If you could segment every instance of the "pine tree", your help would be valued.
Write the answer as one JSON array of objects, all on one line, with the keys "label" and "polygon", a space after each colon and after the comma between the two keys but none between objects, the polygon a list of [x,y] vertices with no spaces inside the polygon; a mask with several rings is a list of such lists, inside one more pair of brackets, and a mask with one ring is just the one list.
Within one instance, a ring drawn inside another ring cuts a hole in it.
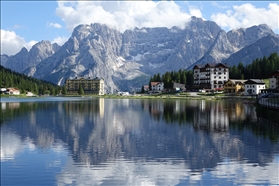
[{"label": "pine tree", "polygon": [[66,86],[63,86],[62,89],[62,94],[65,95],[67,94]]},{"label": "pine tree", "polygon": [[78,93],[80,95],[84,95],[84,91],[80,83]]}]

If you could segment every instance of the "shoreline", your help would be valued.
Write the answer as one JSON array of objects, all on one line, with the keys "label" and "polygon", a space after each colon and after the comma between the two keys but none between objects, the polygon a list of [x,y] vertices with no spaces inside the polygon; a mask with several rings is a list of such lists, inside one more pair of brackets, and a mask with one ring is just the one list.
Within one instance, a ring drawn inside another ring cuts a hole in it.
[{"label": "shoreline", "polygon": [[216,95],[210,95],[212,94],[206,95],[207,94],[202,95],[198,94],[194,95],[184,94],[179,95],[171,94],[154,94],[150,95],[146,94],[141,94],[127,95],[123,96],[112,94],[114,95],[72,95],[44,96],[27,96],[23,95],[3,96],[1,94],[0,98],[28,98],[42,98],[53,97],[60,98],[58,97],[65,98],[98,98],[119,99],[173,99],[194,100],[243,100],[247,102],[251,102],[256,103],[257,99],[254,97],[249,96],[229,95],[221,94],[223,95],[214,94]]}]

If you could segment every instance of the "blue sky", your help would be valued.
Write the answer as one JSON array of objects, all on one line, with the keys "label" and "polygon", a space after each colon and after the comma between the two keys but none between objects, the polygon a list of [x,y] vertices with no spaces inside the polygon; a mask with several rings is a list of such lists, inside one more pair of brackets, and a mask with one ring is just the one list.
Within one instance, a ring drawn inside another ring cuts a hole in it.
[{"label": "blue sky", "polygon": [[227,31],[239,28],[246,28],[255,25],[265,23],[276,33],[278,33],[279,6],[278,1],[171,1],[165,2],[155,1],[157,2],[133,1],[128,2],[122,1],[68,1],[70,2],[60,1],[1,1],[1,54],[15,55],[23,47],[29,49],[36,43],[42,40],[48,40],[52,42],[57,42],[60,46],[70,37],[74,27],[80,24],[88,24],[98,22],[107,24],[121,31],[128,29],[145,27],[166,26],[166,27],[177,26],[184,27],[191,16],[201,17],[205,20],[215,21],[221,28]]}]

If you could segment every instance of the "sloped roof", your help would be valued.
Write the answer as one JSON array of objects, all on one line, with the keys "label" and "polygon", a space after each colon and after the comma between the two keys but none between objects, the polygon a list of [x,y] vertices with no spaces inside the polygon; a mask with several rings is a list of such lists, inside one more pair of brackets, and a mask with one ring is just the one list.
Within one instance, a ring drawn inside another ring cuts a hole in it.
[{"label": "sloped roof", "polygon": [[182,84],[174,82],[173,84],[173,88],[178,88],[185,89],[185,84]]},{"label": "sloped roof", "polygon": [[246,82],[247,80],[233,79],[230,79],[226,82],[230,81],[234,84],[238,84],[239,83],[244,84],[245,80]]},{"label": "sloped roof", "polygon": [[274,76],[279,76],[279,70],[277,70],[275,71],[270,74],[269,73],[269,77]]},{"label": "sloped roof", "polygon": [[230,68],[229,67],[227,64],[219,63],[207,63],[205,64],[198,64],[193,67],[193,69],[197,69],[198,67],[198,69],[208,67],[212,68],[216,67],[220,67],[221,66],[226,68]]},{"label": "sloped roof", "polygon": [[18,89],[13,87],[9,87],[8,89],[7,87],[7,91],[12,92],[20,92],[20,90]]},{"label": "sloped roof", "polygon": [[91,79],[96,80],[103,80],[103,78],[96,77],[94,78],[90,78],[92,77],[85,78],[81,76],[72,78],[71,77],[67,79],[72,80],[78,80],[82,79],[89,80]]},{"label": "sloped roof", "polygon": [[155,86],[161,83],[162,82],[151,82],[151,86]]},{"label": "sloped roof", "polygon": [[244,82],[246,84],[265,84],[265,82],[261,79],[250,79]]}]

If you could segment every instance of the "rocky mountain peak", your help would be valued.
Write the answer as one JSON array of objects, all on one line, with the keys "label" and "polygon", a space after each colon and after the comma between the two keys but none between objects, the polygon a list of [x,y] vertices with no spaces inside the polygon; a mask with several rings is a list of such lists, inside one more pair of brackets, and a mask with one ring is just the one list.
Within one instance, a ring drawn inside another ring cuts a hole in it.
[{"label": "rocky mountain peak", "polygon": [[27,48],[23,47],[18,54],[24,55],[29,53],[28,52]]},{"label": "rocky mountain peak", "polygon": [[7,61],[6,61],[4,66],[18,72],[22,73],[27,69],[31,67],[33,67],[37,65],[43,60],[53,55],[60,47],[59,45],[55,44],[51,44],[51,42],[42,40],[34,45],[33,45],[29,52],[28,51],[24,46],[21,50],[21,51],[13,56],[10,56]]},{"label": "rocky mountain peak", "polygon": [[37,63],[46,58],[52,55],[60,48],[59,45],[55,44],[51,44],[51,42],[49,41],[43,40],[37,43],[30,49],[29,53],[31,58],[36,58],[36,63]]},{"label": "rocky mountain peak", "polygon": [[[136,28],[122,33],[112,27],[99,23],[89,24],[83,24],[76,27],[68,41],[61,48],[56,44],[52,44],[47,41],[42,41],[33,46],[29,53],[25,48],[15,56],[9,58],[6,62],[6,67],[21,72],[26,68],[29,75],[61,85],[63,85],[67,78],[80,76],[89,77],[103,77],[106,83],[106,91],[111,92],[114,90],[130,90],[136,87],[140,87],[144,84],[148,83],[149,77],[156,73],[162,73],[169,71],[189,68],[195,64],[213,62],[222,62],[249,46],[251,50],[257,48],[265,47],[269,45],[275,46],[279,36],[274,34],[268,26],[264,24],[247,28],[241,28],[227,32],[223,30],[214,21],[207,21],[193,16],[183,29],[176,27],[168,28],[164,27],[150,28]],[[261,50],[261,55],[269,55],[272,49]],[[266,45],[261,45],[257,42],[257,47],[253,47],[254,43],[261,39],[261,43],[266,43]],[[237,61],[242,56],[237,56],[233,61]],[[274,36],[274,39],[268,39],[268,35]],[[249,60],[253,58],[254,54],[249,56]]]}]

